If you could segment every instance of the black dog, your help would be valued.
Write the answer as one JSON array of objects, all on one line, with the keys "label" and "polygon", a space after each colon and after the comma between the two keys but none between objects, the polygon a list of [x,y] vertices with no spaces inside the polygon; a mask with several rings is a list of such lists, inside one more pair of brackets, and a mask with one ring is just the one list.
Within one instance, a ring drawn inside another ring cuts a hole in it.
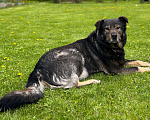
[{"label": "black dog", "polygon": [[[27,86],[26,84],[27,89],[18,91],[11,92],[10,94],[6,94],[3,98],[0,99],[0,108],[2,112],[6,110],[15,108],[21,105],[36,102],[38,99],[43,98],[43,92],[44,88],[66,88],[79,87],[84,85],[88,85],[94,83],[100,83],[100,80],[90,80],[82,82],[79,82],[79,80],[86,78],[90,75],[96,73],[103,72],[107,74],[112,73],[116,74],[120,73],[124,73],[141,72],[150,71],[150,67],[150,63],[140,61],[126,60],[124,50],[123,48],[126,43],[126,23],[128,23],[128,19],[125,17],[120,17],[116,19],[107,19],[98,21],[95,25],[97,29],[91,33],[87,38],[83,39],[71,44],[59,48],[53,49],[44,54],[40,59],[36,65],[33,71],[29,76]],[[149,66],[149,67],[124,67],[124,65],[135,66]]]}]

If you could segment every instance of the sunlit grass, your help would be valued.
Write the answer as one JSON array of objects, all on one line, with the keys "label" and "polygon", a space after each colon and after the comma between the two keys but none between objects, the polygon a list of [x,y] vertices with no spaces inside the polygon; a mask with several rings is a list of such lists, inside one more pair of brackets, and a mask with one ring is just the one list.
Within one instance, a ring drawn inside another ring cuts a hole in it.
[{"label": "sunlit grass", "polygon": [[[39,3],[23,6],[19,6],[15,8],[0,10],[0,77],[1,86],[0,87],[1,92],[0,97],[9,92],[20,89],[24,89],[29,75],[32,71],[39,58],[50,49],[66,45],[80,39],[87,37],[95,28],[95,24],[99,19],[114,18],[121,16],[126,16],[129,20],[127,27],[128,41],[125,48],[126,54],[126,58],[131,59],[138,59],[144,61],[150,62],[150,13],[149,15],[150,8],[150,4],[139,4],[139,1],[120,1],[117,3],[109,3],[105,2],[101,4],[93,3],[71,4],[61,4]],[[101,83],[98,85],[92,85],[79,88],[73,88],[69,90],[55,89],[57,90],[45,90],[44,93],[45,97],[38,102],[38,104],[26,105],[24,107],[4,113],[0,113],[0,119],[15,119],[13,120],[22,119],[63,119],[85,119],[83,120],[92,119],[92,120],[101,119],[150,119],[150,110],[149,106],[150,94],[150,77],[149,73],[136,73],[129,75],[125,75],[107,76],[102,73],[90,76],[90,78],[100,79]]]}]

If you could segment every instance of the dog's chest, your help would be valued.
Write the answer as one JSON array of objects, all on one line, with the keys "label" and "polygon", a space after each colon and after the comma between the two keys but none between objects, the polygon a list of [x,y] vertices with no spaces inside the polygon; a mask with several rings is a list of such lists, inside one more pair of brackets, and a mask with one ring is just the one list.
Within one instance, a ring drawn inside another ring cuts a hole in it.
[{"label": "dog's chest", "polygon": [[122,67],[125,63],[125,57],[123,56],[125,56],[124,52],[115,52],[113,57],[112,64],[114,64],[114,67],[115,65],[118,69],[118,67]]}]

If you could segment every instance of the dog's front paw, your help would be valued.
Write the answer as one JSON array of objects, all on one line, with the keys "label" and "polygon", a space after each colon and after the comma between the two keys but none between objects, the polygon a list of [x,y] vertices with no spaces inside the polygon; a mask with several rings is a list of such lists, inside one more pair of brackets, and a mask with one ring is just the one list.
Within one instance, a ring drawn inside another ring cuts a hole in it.
[{"label": "dog's front paw", "polygon": [[150,67],[138,67],[138,71],[136,71],[142,73],[145,72],[149,72],[150,71]]}]

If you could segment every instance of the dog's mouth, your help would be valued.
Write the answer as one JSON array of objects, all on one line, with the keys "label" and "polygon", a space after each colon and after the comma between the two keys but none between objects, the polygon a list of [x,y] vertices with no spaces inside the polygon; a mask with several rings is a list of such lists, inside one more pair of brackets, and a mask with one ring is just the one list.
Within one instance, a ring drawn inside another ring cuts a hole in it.
[{"label": "dog's mouth", "polygon": [[119,48],[117,47],[122,48],[123,46],[121,40],[120,35],[119,35],[116,33],[111,33],[108,38],[107,42],[111,45],[112,48]]},{"label": "dog's mouth", "polygon": [[121,39],[117,38],[116,39],[110,38],[109,43],[114,43],[112,44],[119,43],[121,41],[119,40]]}]

